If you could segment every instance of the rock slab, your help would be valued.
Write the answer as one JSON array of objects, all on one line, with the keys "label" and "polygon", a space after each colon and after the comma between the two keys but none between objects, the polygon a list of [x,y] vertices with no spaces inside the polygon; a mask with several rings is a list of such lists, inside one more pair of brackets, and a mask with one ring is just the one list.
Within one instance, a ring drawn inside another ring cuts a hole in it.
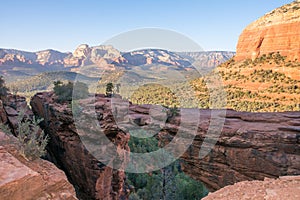
[{"label": "rock slab", "polygon": [[210,193],[207,197],[203,198],[203,200],[237,200],[244,199],[267,200],[280,200],[284,199],[289,200],[296,200],[300,199],[300,176],[288,176],[286,177],[281,177],[277,179],[266,179],[263,181],[246,181],[240,182],[230,186],[225,187],[214,193]]},{"label": "rock slab", "polygon": [[18,199],[30,200],[34,199],[41,200],[76,200],[75,188],[68,182],[66,175],[53,164],[47,161],[40,159],[33,161],[27,161],[21,156],[20,156],[14,143],[15,139],[11,136],[11,137],[6,136],[4,133],[0,132],[0,200],[20,200]]}]

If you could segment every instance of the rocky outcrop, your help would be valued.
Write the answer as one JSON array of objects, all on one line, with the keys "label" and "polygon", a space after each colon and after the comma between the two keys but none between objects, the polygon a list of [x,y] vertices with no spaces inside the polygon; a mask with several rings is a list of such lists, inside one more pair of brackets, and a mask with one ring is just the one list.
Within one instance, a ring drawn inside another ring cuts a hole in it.
[{"label": "rocky outcrop", "polygon": [[139,50],[122,54],[122,57],[115,61],[115,63],[117,63],[123,66],[132,66],[153,65],[160,65],[173,66],[177,66],[183,68],[188,67],[192,64],[191,63],[188,59],[181,57],[179,54],[165,50],[159,49],[147,49],[143,50]]},{"label": "rocky outcrop", "polygon": [[68,181],[66,175],[53,164],[47,161],[40,159],[33,161],[26,161],[18,152],[18,148],[15,144],[15,138],[8,136],[1,132],[0,133],[0,199],[5,200],[17,200],[21,199],[28,200],[36,199],[63,200],[76,200],[75,190],[72,185]]},{"label": "rocky outcrop", "polygon": [[36,62],[44,66],[51,66],[56,65],[60,66],[64,65],[64,58],[68,55],[70,54],[66,53],[62,53],[58,51],[53,50],[49,49],[51,50],[47,50],[36,52],[37,59],[36,57]]},{"label": "rocky outcrop", "polygon": [[[214,191],[237,182],[248,180],[262,180],[266,177],[273,178],[289,175],[300,175],[300,112],[270,113],[258,113],[238,112],[231,110],[227,110],[225,117],[223,112],[217,116],[212,115],[212,110],[199,110],[198,125],[193,125],[198,127],[189,126],[189,122],[196,119],[188,114],[176,116],[169,118],[160,118],[166,120],[162,124],[152,119],[159,114],[150,110],[151,106],[141,106],[131,105],[129,109],[130,119],[140,126],[141,129],[150,125],[161,127],[158,135],[161,141],[167,144],[179,133],[179,130],[186,130],[187,133],[191,133],[195,127],[198,132],[188,150],[181,156],[183,172],[204,183],[210,191]],[[203,143],[209,130],[216,130],[211,120],[223,116],[225,120],[220,136],[213,132],[210,132],[210,139]],[[216,143],[208,155],[200,159],[200,149],[204,149],[216,139]],[[184,138],[176,140],[177,144],[172,147],[179,148],[184,145]],[[186,109],[182,109],[180,113],[187,113]],[[183,124],[187,124],[186,128]]]},{"label": "rocky outcrop", "polygon": [[266,177],[273,178],[288,175],[300,175],[300,112],[272,113],[258,113],[236,112],[228,109],[226,116],[224,126],[216,144],[211,152],[204,159],[199,159],[199,151],[204,139],[208,126],[210,118],[210,111],[201,111],[200,124],[197,135],[193,143],[187,152],[182,156],[183,164],[183,170],[190,176],[203,182],[212,191],[219,189],[227,185],[246,180],[262,180]]},{"label": "rocky outcrop", "polygon": [[[260,113],[238,112],[231,110],[226,110],[226,115],[220,112],[218,116],[215,116],[215,111],[207,110],[181,109],[178,116],[174,113],[169,113],[167,117],[165,112],[157,110],[156,106],[144,105],[129,105],[128,117],[124,117],[124,123],[121,119],[118,124],[126,124],[126,119],[128,118],[142,129],[146,130],[150,127],[161,127],[158,129],[158,136],[162,142],[167,143],[177,141],[173,148],[179,149],[185,145],[187,135],[180,139],[173,137],[181,134],[181,130],[191,134],[195,130],[197,130],[194,140],[188,149],[181,157],[183,171],[195,179],[199,180],[205,184],[209,190],[214,191],[228,185],[245,180],[262,180],[266,177],[273,178],[289,175],[300,175],[300,112],[270,113]],[[224,124],[219,137],[213,131],[210,140],[205,140],[208,135],[208,130],[214,130],[216,125],[212,124],[213,118],[224,117]],[[214,141],[215,137],[216,143],[211,152],[203,158],[199,159],[200,149],[205,149],[210,142]],[[198,125],[191,121],[197,121],[197,116],[190,114],[196,111],[199,112]]]},{"label": "rocky outcrop", "polygon": [[[51,93],[37,93],[32,99],[31,104],[33,112],[39,116],[44,118],[44,123],[43,127],[45,131],[50,137],[50,141],[47,149],[50,154],[50,159],[52,159],[54,163],[66,172],[70,180],[78,190],[79,198],[88,199],[126,199],[127,192],[124,184],[125,176],[124,171],[119,171],[108,167],[94,157],[84,146],[79,136],[79,133],[75,126],[71,108],[66,104],[62,105],[54,102],[54,95]],[[114,142],[117,148],[129,150],[127,143],[129,139],[129,135],[117,128],[114,123],[113,116],[110,109],[110,99],[102,97],[97,98],[97,104],[96,111],[99,116],[99,123],[110,140]],[[80,113],[84,120],[88,120],[89,118],[88,114]],[[89,124],[87,130],[92,131],[95,127]],[[91,107],[94,106],[93,101],[89,102],[89,100],[84,104],[91,104]],[[108,150],[103,146],[102,151]],[[124,155],[115,155],[115,156],[124,157]]]},{"label": "rocky outcrop", "polygon": [[[121,53],[110,45],[102,45],[98,46],[90,47],[86,44],[81,44],[83,45],[79,45],[73,53],[64,59],[64,63],[66,67],[69,66],[79,67],[91,65],[95,65],[100,68],[106,70],[114,70],[114,66],[110,64],[119,57],[120,57]],[[79,70],[77,69],[72,69],[75,70]]]},{"label": "rocky outcrop", "polygon": [[268,54],[272,52],[279,52],[281,55],[286,56],[290,60],[300,60],[300,16],[300,1],[295,1],[291,3],[274,10],[251,24],[244,30],[239,39],[237,47],[237,54],[235,60],[254,59],[264,54]]},{"label": "rocky outcrop", "polygon": [[[300,174],[300,112],[270,113],[258,113],[238,112],[227,110],[224,126],[215,146],[209,154],[202,159],[199,158],[200,148],[208,145],[203,143],[210,125],[212,114],[212,110],[200,110],[199,124],[192,128],[189,120],[198,120],[187,112],[194,112],[193,108],[180,110],[188,115],[188,119],[183,120],[181,115],[171,114],[169,118],[164,111],[150,105],[134,105],[126,103],[129,107],[114,108],[119,115],[115,119],[111,112],[111,99],[96,95],[95,103],[90,99],[80,102],[90,108],[96,108],[96,112],[101,125],[110,139],[115,142],[119,142],[118,147],[128,149],[127,142],[130,136],[125,133],[130,122],[145,130],[155,126],[160,140],[167,143],[177,134],[178,130],[189,132],[196,128],[197,133],[190,147],[181,156],[183,171],[192,177],[205,183],[209,190],[214,191],[237,182],[248,180],[262,180],[266,177],[273,178],[281,176]],[[107,195],[113,198],[120,195],[121,187],[124,177],[122,173],[110,169],[106,167],[90,166],[90,163],[100,163],[83,150],[74,127],[70,111],[66,106],[61,106],[52,102],[53,95],[48,93],[35,95],[32,101],[32,107],[34,112],[45,118],[48,123],[45,128],[52,138],[49,149],[60,164],[68,171],[72,181],[78,184],[81,189],[90,194],[102,191],[101,195]],[[98,186],[102,188],[109,188],[113,185],[116,196],[110,196],[111,191],[98,188],[95,183],[102,177],[111,177],[113,173],[118,173],[116,180],[108,180]],[[81,111],[82,119],[87,119],[91,112]],[[173,148],[180,149],[183,145],[179,139]],[[123,110],[127,110],[125,115],[119,114]],[[94,125],[87,126],[88,130],[93,129]],[[89,174],[92,167],[93,175]]]},{"label": "rocky outcrop", "polygon": [[244,199],[267,200],[280,200],[284,199],[293,200],[298,200],[300,197],[300,176],[289,176],[285,177],[281,177],[278,179],[271,179],[267,178],[263,181],[245,181],[234,184],[235,185],[225,187],[214,193],[210,193],[207,197],[203,198],[203,200],[237,200]]}]

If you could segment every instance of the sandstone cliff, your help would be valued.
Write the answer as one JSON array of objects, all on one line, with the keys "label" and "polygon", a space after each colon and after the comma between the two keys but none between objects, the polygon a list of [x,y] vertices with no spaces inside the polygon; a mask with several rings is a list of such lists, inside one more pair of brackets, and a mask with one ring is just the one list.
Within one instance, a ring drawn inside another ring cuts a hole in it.
[{"label": "sandstone cliff", "polygon": [[[74,187],[69,182],[64,172],[60,170],[53,164],[47,161],[40,159],[33,161],[27,161],[18,152],[19,147],[18,146],[15,138],[11,135],[7,135],[0,131],[0,200],[17,200],[21,199],[28,200],[37,199],[66,200],[77,200]],[[14,133],[17,127],[17,119],[18,111],[25,109],[27,116],[31,117],[33,114],[27,105],[25,98],[18,96],[8,95],[3,103],[0,99],[0,123],[8,124]]]},{"label": "sandstone cliff", "polygon": [[[212,191],[245,180],[262,180],[266,177],[275,178],[280,176],[300,174],[300,140],[300,112],[272,113],[256,113],[238,112],[227,110],[224,127],[220,136],[212,151],[204,159],[199,159],[199,151],[206,135],[211,119],[211,110],[200,110],[199,127],[185,127],[184,130],[196,128],[197,132],[194,141],[187,151],[181,157],[183,170],[190,176],[203,182]],[[48,123],[45,128],[52,138],[49,148],[57,160],[69,174],[71,178],[81,189],[90,194],[98,192],[107,197],[114,198],[121,194],[124,174],[111,170],[106,167],[89,166],[89,163],[100,163],[96,159],[85,153],[74,128],[70,110],[65,106],[61,106],[52,102],[52,93],[44,93],[35,95],[32,101],[32,107],[35,113],[46,118]],[[97,95],[94,103],[90,98],[81,102],[89,108],[96,107],[96,113],[105,131],[112,140],[118,143],[120,148],[128,149],[127,144],[129,137],[120,126],[126,125],[130,122],[135,124],[141,128],[160,127],[158,135],[161,141],[170,141],[182,126],[183,122],[180,115],[166,119],[164,112],[154,112],[152,105],[137,105],[129,104],[128,108],[121,106],[119,110],[128,109],[127,115],[121,115],[115,119],[111,113],[111,100]],[[97,180],[111,176],[115,173],[120,173],[113,176],[113,180],[109,179],[96,186]],[[83,111],[83,119],[92,113]],[[113,185],[114,197],[109,195],[112,191],[108,190]],[[182,145],[179,139],[176,148],[180,148]],[[90,172],[91,167],[94,171],[92,176]],[[114,136],[118,137],[118,140],[113,140]],[[188,126],[190,122],[185,122]]]},{"label": "sandstone cliff", "polygon": [[[43,126],[46,132],[50,137],[50,141],[47,149],[50,155],[50,159],[58,166],[64,170],[73,184],[78,190],[79,197],[85,199],[97,199],[118,200],[122,198],[126,199],[127,191],[124,183],[125,177],[124,171],[118,171],[106,166],[94,157],[83,145],[76,129],[71,109],[67,104],[62,105],[54,102],[54,97],[53,93],[38,93],[33,98],[31,102],[32,109],[35,114],[44,118],[45,122]],[[110,107],[110,98],[99,97],[97,100],[97,104],[96,111],[99,116],[99,123],[102,127],[107,132],[107,136],[110,140],[115,141],[115,145],[119,148],[129,150],[127,143],[130,136],[119,129],[116,129]],[[84,120],[88,120],[88,114],[82,113]],[[89,125],[86,130],[93,130],[93,125]],[[103,147],[102,150],[104,151],[108,150]]]},{"label": "sandstone cliff", "polygon": [[201,111],[200,124],[198,134],[189,150],[182,157],[184,171],[192,177],[205,183],[211,191],[217,190],[227,185],[246,180],[262,180],[266,177],[273,178],[288,175],[300,175],[300,112],[272,113],[258,113],[236,112],[228,109],[226,116],[225,123],[222,132],[215,146],[208,156],[199,160],[199,151],[204,139],[208,126],[210,118],[210,111]]},{"label": "sandstone cliff", "polygon": [[47,66],[59,65],[64,65],[64,58],[69,54],[67,53],[62,53],[58,51],[53,50],[49,49],[51,50],[47,50],[36,52],[36,62],[44,66],[46,65]]},{"label": "sandstone cliff", "polygon": [[244,30],[239,39],[237,47],[237,54],[235,60],[254,59],[264,54],[268,54],[272,52],[280,52],[280,55],[287,56],[289,60],[300,60],[300,38],[300,2],[295,0],[294,2],[281,7],[272,11],[251,24]]}]

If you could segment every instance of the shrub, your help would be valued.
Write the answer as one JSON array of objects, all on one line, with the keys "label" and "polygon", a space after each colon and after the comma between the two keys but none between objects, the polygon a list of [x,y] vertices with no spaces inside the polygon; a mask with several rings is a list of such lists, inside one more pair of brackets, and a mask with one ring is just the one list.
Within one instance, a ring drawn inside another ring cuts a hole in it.
[{"label": "shrub", "polygon": [[54,84],[54,89],[53,87],[54,92],[57,96],[57,101],[60,102],[70,101],[72,100],[73,84],[70,82],[66,83],[68,84],[63,84],[63,82],[59,81],[55,81]]},{"label": "shrub", "polygon": [[[25,115],[25,110],[21,110],[17,118],[17,139],[21,155],[28,160],[34,160],[41,157],[41,156],[45,155],[46,151],[45,149],[49,139],[40,128],[39,124],[42,120],[43,119],[39,119],[37,120],[34,116],[32,121],[26,116]],[[8,134],[12,134],[11,130],[6,126],[4,124],[0,124],[0,128],[6,133]]]},{"label": "shrub", "polygon": [[113,93],[113,89],[114,87],[113,83],[109,83],[107,84],[106,85],[106,95],[107,97],[111,97]]},{"label": "shrub", "polygon": [[[54,91],[57,96],[57,101],[59,102],[63,102],[72,101],[72,99],[76,100],[81,99],[88,97],[89,92],[88,91],[88,87],[85,83],[79,82],[74,82],[76,83],[69,82],[66,84],[60,81],[55,81],[54,84]],[[76,91],[73,96],[73,89]]]}]

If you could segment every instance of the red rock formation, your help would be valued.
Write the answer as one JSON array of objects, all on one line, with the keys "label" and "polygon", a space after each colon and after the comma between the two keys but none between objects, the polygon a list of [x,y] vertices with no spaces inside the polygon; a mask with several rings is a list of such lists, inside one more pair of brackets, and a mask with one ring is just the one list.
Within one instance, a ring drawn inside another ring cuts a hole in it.
[{"label": "red rock formation", "polygon": [[203,198],[203,200],[233,200],[248,199],[263,200],[267,199],[272,200],[284,200],[282,199],[291,200],[300,200],[300,176],[288,176],[286,177],[281,177],[278,179],[269,179],[267,178],[263,181],[245,181],[234,184],[235,185],[225,187],[214,193],[210,193],[207,197]]},{"label": "red rock formation", "polygon": [[189,150],[182,156],[183,164],[183,170],[190,176],[203,182],[212,191],[219,189],[227,185],[246,180],[262,180],[266,177],[273,178],[288,175],[300,175],[300,147],[299,143],[300,133],[300,112],[272,113],[257,113],[237,112],[228,110],[222,132],[217,143],[211,152],[203,159],[199,159],[199,150],[202,144],[209,125],[210,115],[210,111],[201,111],[200,124],[198,134]]},{"label": "red rock formation", "polygon": [[[32,98],[31,105],[34,113],[44,118],[45,122],[44,127],[45,131],[51,138],[48,146],[48,150],[54,163],[55,163],[64,170],[73,184],[78,188],[79,196],[85,199],[111,199],[118,200],[121,198],[127,198],[126,195],[124,180],[125,180],[125,173],[106,166],[95,158],[83,145],[74,124],[72,112],[69,106],[65,104],[64,105],[58,104],[54,102],[54,97],[52,93],[39,93]],[[107,137],[113,141],[118,148],[129,150],[127,143],[129,139],[129,135],[116,128],[110,108],[110,98],[98,98],[97,100],[97,114],[102,117],[99,118],[101,126],[107,134]],[[85,103],[91,104],[91,107],[95,107],[92,100]],[[84,120],[88,120],[88,116],[82,113]],[[93,129],[93,125],[86,127],[88,131]],[[106,151],[105,147],[102,151]]]},{"label": "red rock formation", "polygon": [[[258,113],[238,112],[231,110],[227,110],[224,126],[215,146],[211,152],[203,159],[199,159],[199,151],[206,136],[211,120],[211,110],[200,110],[200,115],[197,134],[191,146],[180,158],[184,161],[182,164],[183,171],[195,179],[202,181],[212,191],[219,189],[225,186],[246,180],[263,180],[265,177],[274,178],[287,175],[300,175],[300,112],[272,113]],[[155,127],[161,127],[159,134],[159,138],[163,141],[169,141],[177,132],[179,128],[182,129],[182,120],[180,115],[167,120],[162,116],[162,112],[154,112],[149,110],[151,106],[147,105],[142,106],[130,105],[128,118],[142,128],[147,125],[151,124]],[[162,123],[156,120],[161,119],[168,122]],[[183,146],[179,139],[177,147]]]},{"label": "red rock formation", "polygon": [[[213,191],[234,183],[247,180],[262,180],[266,177],[275,178],[280,176],[300,174],[300,112],[272,113],[256,113],[238,112],[227,110],[224,126],[216,144],[211,152],[203,159],[199,159],[199,151],[206,136],[211,119],[211,110],[200,110],[199,124],[197,128],[197,134],[191,146],[180,158],[184,161],[181,168],[190,176],[205,183],[208,188]],[[124,174],[104,166],[100,167],[91,163],[101,163],[84,151],[74,127],[70,109],[52,102],[53,95],[49,93],[35,95],[32,101],[32,107],[34,112],[45,118],[48,123],[46,130],[51,136],[50,149],[60,165],[68,171],[72,181],[78,185],[85,192],[97,198],[105,197],[114,199],[120,197],[124,178]],[[128,116],[120,116],[117,126],[111,112],[111,99],[97,96],[94,104],[90,99],[80,101],[89,107],[95,107],[97,115],[101,121],[101,126],[112,141],[119,142],[118,147],[128,149],[127,143],[129,136],[119,129],[119,125],[128,125],[128,121],[133,122],[141,128],[147,125],[160,128],[159,137],[162,141],[168,142],[177,132],[182,127],[181,116],[174,116],[166,119],[166,114],[156,109],[151,111],[151,105],[135,105],[129,104]],[[177,140],[176,147],[182,148],[181,140]],[[87,118],[89,113],[82,113],[82,119]],[[183,129],[189,132],[189,125]],[[120,110],[126,109],[121,106]],[[94,128],[90,125],[89,130]],[[112,186],[113,190],[108,189]]]},{"label": "red rock formation", "polygon": [[47,161],[40,159],[31,162],[24,159],[18,152],[14,142],[16,140],[12,137],[6,136],[4,133],[0,132],[0,199],[5,200],[21,200],[19,199],[27,200],[38,199],[61,200],[77,200],[73,186],[68,181],[64,172],[55,167],[55,165]]},{"label": "red rock formation", "polygon": [[300,60],[300,1],[294,1],[293,3],[283,6],[267,14],[261,18],[251,24],[244,30],[239,39],[237,47],[237,52],[235,60],[254,59],[264,54],[268,54],[272,52],[280,52],[281,55],[286,56],[291,60]]},{"label": "red rock formation", "polygon": [[53,50],[43,50],[45,51],[40,51],[35,53],[36,55],[36,62],[44,66],[46,65],[47,66],[57,65],[60,66],[64,65],[64,58],[68,55],[67,53],[63,53]]}]

